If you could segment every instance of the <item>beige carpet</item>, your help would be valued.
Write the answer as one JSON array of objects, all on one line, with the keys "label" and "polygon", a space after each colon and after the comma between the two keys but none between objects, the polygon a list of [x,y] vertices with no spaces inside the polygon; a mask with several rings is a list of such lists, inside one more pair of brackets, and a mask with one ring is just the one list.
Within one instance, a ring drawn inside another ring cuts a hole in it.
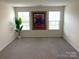
[{"label": "beige carpet", "polygon": [[73,46],[71,46],[62,38],[21,38],[23,39],[18,39],[13,42],[1,52],[0,53],[0,59],[79,59],[79,56],[77,55],[79,55],[77,51],[76,53],[76,50],[71,47]]}]

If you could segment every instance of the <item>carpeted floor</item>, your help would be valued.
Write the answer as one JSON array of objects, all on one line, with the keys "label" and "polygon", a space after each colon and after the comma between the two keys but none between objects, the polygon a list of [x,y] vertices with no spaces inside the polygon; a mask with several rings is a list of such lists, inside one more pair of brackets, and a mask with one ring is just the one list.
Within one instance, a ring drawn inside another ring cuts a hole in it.
[{"label": "carpeted floor", "polygon": [[0,53],[0,59],[79,59],[79,54],[76,50],[71,47],[73,46],[71,46],[62,38],[23,38],[21,39],[17,39],[8,46],[1,52]]}]

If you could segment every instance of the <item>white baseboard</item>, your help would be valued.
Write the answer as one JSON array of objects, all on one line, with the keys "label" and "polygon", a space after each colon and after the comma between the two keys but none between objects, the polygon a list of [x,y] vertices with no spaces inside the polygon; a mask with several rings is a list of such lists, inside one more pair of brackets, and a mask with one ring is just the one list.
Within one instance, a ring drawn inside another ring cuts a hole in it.
[{"label": "white baseboard", "polygon": [[79,52],[79,48],[71,41],[65,36],[62,37],[74,48],[77,52]]},{"label": "white baseboard", "polygon": [[16,39],[14,37],[13,39],[3,43],[5,44],[0,48],[0,52],[4,49],[11,43]]}]

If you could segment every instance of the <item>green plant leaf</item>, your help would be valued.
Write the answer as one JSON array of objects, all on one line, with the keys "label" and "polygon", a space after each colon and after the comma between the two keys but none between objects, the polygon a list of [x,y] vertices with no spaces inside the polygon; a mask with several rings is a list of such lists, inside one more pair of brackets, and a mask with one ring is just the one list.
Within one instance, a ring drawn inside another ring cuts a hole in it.
[{"label": "green plant leaf", "polygon": [[19,23],[21,26],[22,22],[22,19],[20,17],[19,19]]},{"label": "green plant leaf", "polygon": [[18,32],[20,31],[16,29],[15,31]]},{"label": "green plant leaf", "polygon": [[20,28],[20,32],[22,30],[23,26],[23,24]]},{"label": "green plant leaf", "polygon": [[20,25],[16,25],[16,29],[20,29]]},{"label": "green plant leaf", "polygon": [[[22,29],[23,28],[21,16],[20,18],[16,17],[15,18],[15,22],[16,28],[16,32],[20,32]],[[21,27],[21,25],[22,25],[22,26]]]},{"label": "green plant leaf", "polygon": [[15,17],[15,24],[18,25],[19,25],[19,21],[17,17]]}]

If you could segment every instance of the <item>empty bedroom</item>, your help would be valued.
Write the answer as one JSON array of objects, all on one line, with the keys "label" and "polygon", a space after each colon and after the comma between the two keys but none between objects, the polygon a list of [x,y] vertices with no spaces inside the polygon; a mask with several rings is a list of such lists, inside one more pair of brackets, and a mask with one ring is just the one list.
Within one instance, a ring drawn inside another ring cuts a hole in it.
[{"label": "empty bedroom", "polygon": [[79,59],[79,1],[77,0],[0,0],[0,59]]}]

